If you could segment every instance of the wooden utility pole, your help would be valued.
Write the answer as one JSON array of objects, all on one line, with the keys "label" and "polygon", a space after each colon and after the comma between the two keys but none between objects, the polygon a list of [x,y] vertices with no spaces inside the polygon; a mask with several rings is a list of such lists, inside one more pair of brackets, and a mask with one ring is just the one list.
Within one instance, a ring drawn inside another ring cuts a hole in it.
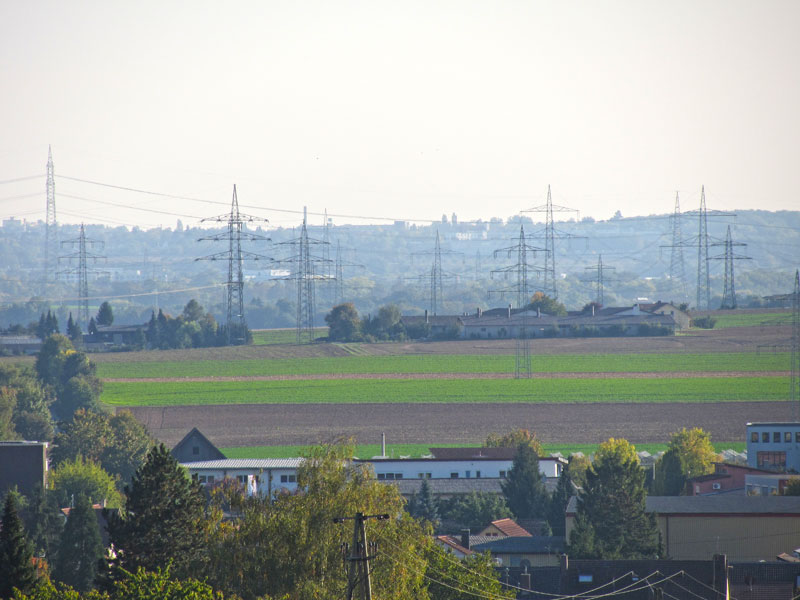
[{"label": "wooden utility pole", "polygon": [[[349,549],[345,547],[345,561],[347,561],[348,582],[347,593],[347,600],[372,600],[372,596],[369,561],[376,556],[368,554],[371,546],[367,543],[365,524],[367,519],[388,520],[389,514],[366,515],[358,511],[354,517],[338,517],[333,519],[334,523],[343,523],[348,520],[354,521],[352,544]],[[360,594],[355,596],[356,588],[360,588]]]}]

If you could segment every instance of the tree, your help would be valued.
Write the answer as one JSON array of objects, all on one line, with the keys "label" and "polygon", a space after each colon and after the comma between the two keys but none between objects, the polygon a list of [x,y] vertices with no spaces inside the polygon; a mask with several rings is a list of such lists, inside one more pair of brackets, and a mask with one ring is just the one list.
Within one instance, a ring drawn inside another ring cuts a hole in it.
[{"label": "tree", "polygon": [[199,321],[203,319],[205,315],[204,307],[198,303],[195,299],[191,299],[185,306],[182,313],[183,318],[187,321]]},{"label": "tree", "polygon": [[66,332],[67,336],[73,344],[75,346],[79,345],[82,341],[82,332],[79,324],[73,319],[71,311],[69,315]]},{"label": "tree", "polygon": [[660,540],[654,515],[645,511],[646,492],[644,484],[645,474],[641,468],[635,449],[627,440],[611,438],[599,446],[592,467],[586,472],[586,483],[578,498],[576,526],[570,534],[569,553],[578,558],[627,559],[652,557],[660,554]]},{"label": "tree", "polygon": [[495,520],[513,516],[503,497],[491,492],[478,492],[474,491],[462,497],[455,496],[446,502],[440,502],[440,513],[443,521],[448,521],[448,527],[451,523],[459,527],[482,527]]},{"label": "tree", "polygon": [[121,498],[116,486],[116,480],[96,463],[79,456],[75,459],[62,462],[50,472],[48,479],[49,488],[55,496],[60,506],[64,507],[73,505],[73,500],[79,496],[84,496],[94,503],[104,503],[109,507],[118,508],[121,504]]},{"label": "tree", "polygon": [[0,387],[0,440],[11,440],[17,437],[13,421],[16,404],[16,395],[15,390],[7,387]]},{"label": "tree", "polygon": [[714,468],[713,463],[719,458],[711,443],[709,433],[700,428],[693,428],[689,430],[684,428],[672,435],[669,447],[674,450],[680,460],[682,471],[686,478],[696,477],[713,472]]},{"label": "tree", "polygon": [[97,406],[102,385],[96,374],[96,367],[83,352],[77,352],[67,337],[57,334],[49,337],[43,344],[37,359],[35,368],[41,382],[55,392],[56,399],[52,406],[53,412],[64,420],[70,419],[74,411],[80,408],[92,408]]},{"label": "tree", "polygon": [[111,306],[109,302],[105,301],[100,305],[96,318],[96,324],[100,326],[109,326],[113,324],[114,318],[113,311]]},{"label": "tree", "polygon": [[55,555],[63,526],[63,516],[54,495],[39,483],[28,499],[28,503],[21,515],[24,521],[26,530],[33,545],[35,554],[39,556],[43,555],[49,559]]},{"label": "tree", "polygon": [[548,315],[557,316],[566,316],[567,312],[565,306],[556,300],[541,292],[535,292],[526,308],[529,310],[538,310]]},{"label": "tree", "polygon": [[430,543],[425,546],[422,556],[416,562],[425,564],[428,581],[428,594],[431,600],[461,600],[465,598],[488,598],[499,599],[506,598],[510,600],[516,597],[515,589],[505,589],[496,574],[493,559],[489,553],[475,553],[460,560],[456,559],[435,543]]},{"label": "tree", "polygon": [[564,536],[566,530],[565,515],[567,505],[570,499],[574,494],[575,489],[571,479],[569,465],[567,466],[560,475],[556,489],[551,496],[549,509],[548,520],[553,535],[560,536]]},{"label": "tree", "polygon": [[91,317],[87,327],[88,333],[93,336],[97,334],[97,324],[94,317]]},{"label": "tree", "polygon": [[509,432],[502,436],[495,433],[490,433],[484,442],[483,447],[498,447],[515,448],[522,444],[527,445],[535,452],[537,456],[544,456],[544,451],[543,446],[535,433],[525,429],[518,428]]},{"label": "tree", "polygon": [[96,517],[89,498],[81,494],[76,498],[75,505],[70,511],[61,536],[53,571],[54,578],[82,592],[92,589],[97,569],[97,565],[103,554],[103,547],[99,528]]},{"label": "tree", "polygon": [[586,478],[586,473],[591,465],[590,459],[581,453],[579,453],[570,455],[569,460],[568,468],[571,482],[577,487],[581,488],[585,486]]},{"label": "tree", "polygon": [[439,504],[437,500],[433,495],[427,480],[423,479],[418,493],[414,492],[411,497],[407,506],[407,509],[410,515],[416,518],[428,521],[435,527],[439,521]]},{"label": "tree", "polygon": [[41,382],[46,385],[56,386],[60,383],[64,364],[69,353],[74,352],[74,348],[69,339],[64,336],[56,334],[52,335],[45,339],[41,347],[35,363],[35,370]]},{"label": "tree", "polygon": [[529,519],[546,518],[549,499],[539,467],[538,456],[529,444],[520,444],[518,448],[506,480],[500,483],[508,507],[516,518]]},{"label": "tree", "polygon": [[[140,567],[151,570],[166,567],[171,561],[177,577],[186,577],[197,568],[201,568],[205,558],[202,522],[205,500],[199,484],[188,478],[187,474],[162,443],[150,450],[143,465],[135,473],[131,485],[125,487],[126,498],[123,515],[109,514],[108,530],[111,541],[118,551],[112,565],[133,572]],[[114,568],[112,577],[118,572]]]},{"label": "tree", "polygon": [[329,327],[328,337],[330,341],[355,341],[360,335],[361,323],[357,311],[352,303],[345,303],[334,306],[330,312],[325,316],[325,320]]},{"label": "tree", "polygon": [[788,482],[783,491],[783,495],[788,496],[800,496],[800,478],[791,478]]},{"label": "tree", "polygon": [[13,588],[18,588],[23,594],[31,591],[36,583],[37,575],[33,559],[33,547],[25,535],[23,525],[18,513],[19,507],[19,500],[17,492],[11,491],[6,496],[2,518],[0,522],[0,598],[11,598]]},{"label": "tree", "polygon": [[660,496],[677,496],[682,494],[685,489],[686,480],[678,451],[674,448],[669,448],[656,463],[653,484],[653,494]]}]

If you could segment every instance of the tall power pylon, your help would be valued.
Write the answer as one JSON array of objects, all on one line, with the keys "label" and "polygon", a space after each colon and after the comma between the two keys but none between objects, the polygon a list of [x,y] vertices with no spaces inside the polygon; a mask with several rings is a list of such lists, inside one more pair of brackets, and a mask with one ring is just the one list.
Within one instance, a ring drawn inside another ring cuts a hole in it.
[{"label": "tall power pylon", "polygon": [[342,250],[339,242],[337,239],[334,277],[335,295],[334,300],[336,304],[340,304],[344,302],[345,292],[345,288],[344,267],[350,267],[365,268],[364,265],[351,262],[345,261],[342,255]]},{"label": "tall power pylon", "polygon": [[521,225],[518,239],[516,244],[495,251],[495,257],[504,254],[508,257],[516,256],[516,263],[502,268],[491,271],[491,276],[500,275],[507,279],[509,275],[516,275],[516,283],[508,287],[495,290],[490,290],[489,294],[498,294],[502,297],[509,293],[515,293],[517,306],[522,312],[521,322],[516,340],[515,373],[515,378],[530,378],[532,372],[530,354],[530,343],[527,328],[527,318],[525,309],[531,297],[528,279],[529,271],[541,273],[543,269],[529,266],[528,253],[535,254],[545,250],[528,244],[524,231],[524,226]]},{"label": "tall power pylon", "polygon": [[309,237],[307,229],[307,212],[305,206],[300,237],[278,244],[285,246],[290,246],[293,253],[288,257],[278,260],[279,263],[292,265],[292,272],[286,279],[296,281],[296,339],[298,344],[314,342],[315,337],[315,282],[320,281],[327,281],[333,278],[327,274],[330,270],[330,260],[323,257],[312,254],[311,248],[315,246],[326,246],[328,242]]},{"label": "tall power pylon", "polygon": [[[708,309],[710,302],[710,286],[709,263],[710,259],[708,251],[711,244],[708,232],[708,217],[736,216],[736,214],[722,211],[707,211],[704,187],[702,185],[699,211],[691,211],[684,214],[691,215],[697,215],[699,220],[698,235],[693,241],[697,248],[697,276],[696,309]],[[714,242],[721,241],[715,239]]]},{"label": "tall power pylon", "polygon": [[682,235],[679,193],[676,191],[675,206],[671,221],[672,238],[669,275],[673,293],[677,293],[679,298],[684,302],[688,301],[683,250],[684,245]]},{"label": "tall power pylon", "polygon": [[790,399],[792,407],[793,420],[797,420],[800,407],[800,271],[796,271],[792,296],[792,327],[791,350],[791,369],[790,392]]},{"label": "tall power pylon", "polygon": [[595,284],[596,290],[595,301],[601,308],[604,304],[604,283],[605,281],[604,272],[610,270],[614,270],[615,267],[604,265],[602,261],[602,255],[599,255],[597,265],[590,267],[585,267],[585,270],[594,272],[594,276],[590,281]]},{"label": "tall power pylon", "polygon": [[46,169],[46,221],[45,244],[44,277],[44,281],[55,281],[57,277],[59,253],[59,247],[55,199],[55,192],[54,169],[51,147],[49,145],[48,150],[48,159]]},{"label": "tall power pylon", "polygon": [[234,183],[230,213],[204,219],[201,222],[214,222],[227,224],[225,232],[211,236],[203,237],[197,241],[228,241],[228,250],[195,259],[214,261],[225,260],[228,264],[228,275],[226,283],[226,325],[228,342],[242,341],[246,326],[243,297],[244,282],[243,271],[243,261],[272,261],[269,257],[242,250],[242,241],[270,241],[266,236],[246,231],[247,223],[268,223],[267,219],[244,214],[239,209],[236,185]]},{"label": "tall power pylon", "polygon": [[575,239],[583,237],[555,230],[553,212],[572,212],[580,214],[578,210],[552,204],[551,187],[548,184],[546,204],[527,209],[520,212],[542,212],[546,214],[544,231],[540,234],[532,234],[531,239],[545,239],[545,258],[543,292],[555,300],[558,296],[555,262],[555,239]]},{"label": "tall power pylon", "polygon": [[454,255],[462,253],[446,249],[442,250],[439,231],[437,229],[434,248],[434,251],[423,251],[412,253],[412,257],[422,255],[433,256],[433,260],[430,272],[420,275],[417,279],[429,282],[430,315],[437,315],[439,310],[442,306],[444,299],[444,280],[454,278],[453,274],[446,272],[442,269],[442,255]]},{"label": "tall power pylon", "polygon": [[746,247],[747,244],[739,242],[733,242],[731,234],[730,224],[727,228],[726,239],[722,242],[716,242],[708,245],[713,246],[724,246],[724,252],[722,255],[710,257],[713,260],[724,260],[725,264],[724,275],[724,290],[720,308],[725,309],[733,309],[737,308],[734,273],[734,260],[749,260],[751,257],[735,254],[733,250],[734,247]]},{"label": "tall power pylon", "polygon": [[61,247],[70,247],[77,250],[76,252],[58,257],[58,261],[64,261],[75,266],[58,271],[63,276],[72,276],[76,278],[78,284],[77,295],[78,307],[77,323],[87,329],[90,320],[89,311],[89,289],[88,282],[90,274],[97,275],[104,272],[91,268],[87,265],[91,260],[95,265],[98,260],[103,260],[107,257],[87,251],[87,248],[96,248],[101,249],[105,246],[102,241],[92,240],[86,237],[84,225],[81,224],[78,238],[61,242]]}]

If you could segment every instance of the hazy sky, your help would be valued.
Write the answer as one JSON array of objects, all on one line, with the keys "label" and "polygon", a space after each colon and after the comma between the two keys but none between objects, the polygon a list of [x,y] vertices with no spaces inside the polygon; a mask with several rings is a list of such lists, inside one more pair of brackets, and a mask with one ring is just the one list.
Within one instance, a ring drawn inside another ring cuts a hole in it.
[{"label": "hazy sky", "polygon": [[[173,227],[179,215],[185,224],[223,212],[236,182],[241,205],[281,227],[298,223],[298,215],[272,209],[334,213],[334,223],[356,222],[340,215],[433,220],[455,212],[461,220],[508,216],[544,202],[548,183],[555,201],[602,220],[621,210],[624,216],[671,212],[678,189],[684,210],[696,209],[701,185],[705,183],[709,208],[800,209],[800,1],[719,0],[598,2],[480,1],[362,1],[115,2],[7,0],[0,3],[0,181],[44,173],[49,143],[56,163],[58,221]],[[44,178],[0,184],[0,217],[45,218]],[[64,176],[220,202],[213,204],[127,192],[59,178]]]}]

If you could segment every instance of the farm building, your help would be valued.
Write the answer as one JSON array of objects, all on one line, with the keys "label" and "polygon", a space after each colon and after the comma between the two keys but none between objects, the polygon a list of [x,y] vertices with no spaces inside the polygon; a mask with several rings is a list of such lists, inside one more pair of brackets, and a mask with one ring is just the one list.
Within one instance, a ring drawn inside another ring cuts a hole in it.
[{"label": "farm building", "polygon": [[195,427],[171,450],[172,456],[179,462],[183,463],[214,460],[221,460],[226,458],[224,454],[203,434]]},{"label": "farm building", "polygon": [[[646,512],[655,513],[663,544],[665,555],[677,560],[701,560],[716,553],[726,553],[731,561],[747,561],[774,560],[777,555],[797,547],[797,542],[800,537],[800,497],[779,496],[714,495],[706,496],[647,497],[646,502]],[[567,540],[575,524],[577,498],[573,497],[569,502],[566,513]]]},{"label": "farm building", "polygon": [[709,474],[688,479],[686,483],[686,495],[705,495],[736,492],[745,493],[746,484],[749,477],[753,474],[771,474],[771,471],[750,467],[746,465],[717,462],[714,466],[714,472]]},{"label": "farm building", "polygon": [[212,485],[227,479],[235,479],[251,493],[257,493],[268,497],[275,493],[294,492],[297,488],[297,471],[303,460],[302,458],[286,458],[282,459],[231,459],[213,460],[179,463],[188,470],[191,477],[197,479],[202,485]]}]

